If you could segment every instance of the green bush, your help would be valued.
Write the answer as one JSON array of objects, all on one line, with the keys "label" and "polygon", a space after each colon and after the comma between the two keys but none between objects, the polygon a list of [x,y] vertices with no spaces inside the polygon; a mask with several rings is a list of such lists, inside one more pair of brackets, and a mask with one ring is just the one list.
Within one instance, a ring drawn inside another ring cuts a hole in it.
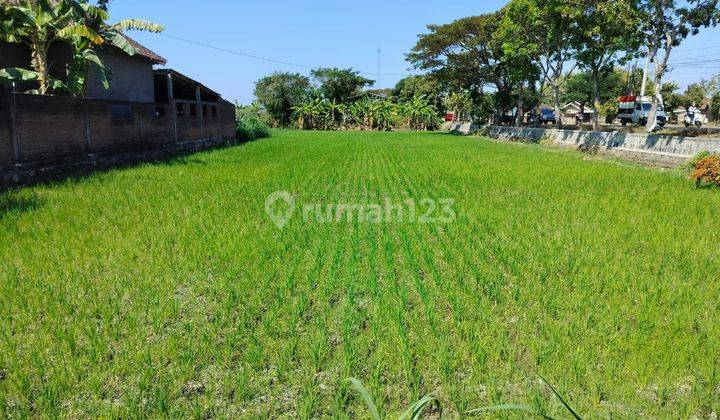
[{"label": "green bush", "polygon": [[696,168],[698,162],[712,155],[707,151],[701,151],[692,158],[680,168],[686,172],[692,173]]},{"label": "green bush", "polygon": [[245,116],[238,119],[236,129],[236,136],[238,140],[249,141],[257,139],[270,137],[270,129],[267,123],[266,123],[256,116]]},{"label": "green bush", "polygon": [[699,160],[695,165],[695,169],[691,175],[691,179],[695,181],[697,187],[706,187],[711,186],[720,187],[720,155],[711,155]]}]

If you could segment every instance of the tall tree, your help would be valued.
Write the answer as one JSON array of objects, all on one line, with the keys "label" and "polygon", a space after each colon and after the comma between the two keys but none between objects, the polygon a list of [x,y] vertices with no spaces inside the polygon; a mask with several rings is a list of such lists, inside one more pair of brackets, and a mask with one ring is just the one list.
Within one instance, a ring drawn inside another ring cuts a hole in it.
[{"label": "tall tree", "polygon": [[437,78],[432,75],[421,75],[417,76],[409,76],[400,80],[393,90],[393,96],[398,103],[405,103],[413,101],[416,97],[420,97],[424,98],[428,101],[440,112],[444,111],[444,102],[446,90]]},{"label": "tall tree", "polygon": [[417,43],[406,58],[417,68],[431,71],[433,75],[447,85],[450,90],[463,90],[472,96],[474,105],[486,105],[486,97],[483,93],[485,86],[492,86],[495,91],[495,111],[507,109],[512,101],[512,79],[508,70],[509,66],[503,61],[503,48],[497,41],[496,36],[502,17],[502,12],[464,18],[445,25],[428,25],[429,33],[420,35]]},{"label": "tall tree", "polygon": [[576,22],[578,26],[572,39],[576,42],[576,59],[580,67],[588,71],[592,82],[593,126],[593,130],[599,130],[599,116],[601,104],[601,92],[600,85],[601,77],[612,72],[616,64],[623,64],[633,57],[641,43],[638,28],[640,21],[640,16],[637,10],[635,0],[595,0],[579,3],[580,10],[577,14]]},{"label": "tall tree", "polygon": [[265,109],[271,118],[271,123],[285,127],[292,125],[293,108],[306,101],[309,96],[310,84],[310,80],[306,77],[299,74],[287,73],[278,72],[263,78],[256,82],[254,94],[258,101]]},{"label": "tall tree", "polygon": [[337,104],[343,103],[348,104],[360,99],[362,92],[365,87],[373,86],[375,81],[362,77],[359,72],[349,69],[327,68],[321,68],[312,70],[311,74],[317,83],[320,95],[326,99]]},{"label": "tall tree", "polygon": [[685,38],[698,33],[700,29],[716,25],[720,19],[719,0],[639,0],[639,10],[643,10],[643,28],[646,38],[650,57],[654,58],[655,63],[653,104],[648,120],[648,131],[653,131],[657,124],[657,113],[660,101],[661,83],[668,69],[668,63],[673,50],[680,45]]},{"label": "tall tree", "polygon": [[[575,36],[577,15],[580,11],[577,2],[566,0],[511,0],[504,10],[504,17],[502,22],[504,45],[505,52],[514,57],[525,57],[525,60],[536,63],[541,71],[542,88],[547,83],[552,89],[556,115],[561,116],[560,92],[561,85],[567,63],[575,57]],[[557,118],[557,127],[562,125],[561,118]]]}]

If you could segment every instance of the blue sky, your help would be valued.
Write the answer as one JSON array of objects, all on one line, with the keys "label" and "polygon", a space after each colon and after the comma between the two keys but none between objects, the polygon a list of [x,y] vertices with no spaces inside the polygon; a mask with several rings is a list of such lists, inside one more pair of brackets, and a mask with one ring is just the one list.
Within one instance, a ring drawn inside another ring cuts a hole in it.
[{"label": "blue sky", "polygon": [[[184,0],[114,0],[111,12],[113,19],[134,18],[148,19],[166,26],[166,34],[225,49],[312,67],[352,67],[363,72],[367,78],[376,78],[378,57],[377,48],[381,48],[382,73],[393,74],[381,77],[382,87],[391,87],[408,71],[409,65],[403,58],[429,23],[446,23],[461,17],[493,11],[503,6],[507,1],[449,0],[438,1],[418,0],[368,0],[354,3],[335,0],[282,0],[278,1],[222,0],[199,2]],[[254,81],[275,71],[294,71],[307,74],[310,69],[257,60],[190,44],[163,35],[136,33],[130,35],[168,60],[168,66],[199,80],[231,101],[251,103]],[[720,60],[720,29],[707,30],[684,43],[672,59],[700,61],[699,67],[684,67],[673,72],[670,78],[684,86],[697,80],[720,72],[720,65],[707,60]]]}]

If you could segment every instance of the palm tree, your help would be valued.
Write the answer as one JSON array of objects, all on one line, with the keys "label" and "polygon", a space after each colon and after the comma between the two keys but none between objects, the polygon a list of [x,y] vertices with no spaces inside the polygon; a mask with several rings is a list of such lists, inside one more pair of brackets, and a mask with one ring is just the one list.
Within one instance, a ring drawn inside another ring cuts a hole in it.
[{"label": "palm tree", "polygon": [[[57,90],[67,90],[74,94],[81,93],[89,65],[94,65],[99,69],[106,87],[108,86],[106,69],[96,51],[97,47],[109,44],[122,49],[132,56],[136,51],[122,32],[135,29],[156,32],[162,31],[164,27],[146,21],[131,19],[112,25],[104,23],[110,17],[104,8],[107,2],[103,3],[103,7],[94,6],[84,1],[70,0],[18,0],[12,4],[6,3],[0,9],[0,40],[7,42],[24,44],[30,48],[32,70],[18,68],[0,69],[0,78],[15,80],[38,80],[39,86],[37,93],[44,94]],[[65,42],[73,47],[73,60],[69,74],[69,86],[59,80],[50,77],[48,61],[48,51],[53,44]]]}]

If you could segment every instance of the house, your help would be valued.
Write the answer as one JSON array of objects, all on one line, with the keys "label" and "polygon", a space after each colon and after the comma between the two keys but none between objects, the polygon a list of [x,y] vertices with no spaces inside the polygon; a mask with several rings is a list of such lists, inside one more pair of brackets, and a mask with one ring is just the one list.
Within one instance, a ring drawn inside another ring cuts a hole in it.
[{"label": "house", "polygon": [[[109,46],[101,49],[98,54],[108,69],[111,78],[110,89],[105,89],[96,74],[91,71],[88,75],[86,94],[87,98],[151,103],[155,100],[153,66],[167,64],[165,59],[130,38],[126,37],[136,50],[136,54],[132,56],[118,48]],[[0,42],[0,68],[15,67],[30,68],[30,53],[29,48],[22,44]],[[52,45],[48,55],[50,66],[50,73],[52,77],[61,80],[65,80],[69,65],[72,59],[72,49],[68,44],[57,43]],[[34,82],[26,82],[16,85],[16,91],[27,91],[38,87]]]},{"label": "house", "polygon": [[[165,59],[126,36],[137,53],[131,56],[122,49],[107,44],[96,51],[110,72],[110,89],[105,89],[98,76],[91,71],[88,75],[82,97],[28,94],[29,90],[38,89],[36,80],[0,86],[0,182],[4,173],[14,174],[11,179],[21,179],[24,175],[19,175],[25,166],[35,168],[50,167],[64,168],[67,162],[95,167],[98,158],[110,165],[122,163],[126,156],[155,156],[199,150],[234,140],[236,123],[235,106],[201,83],[172,69],[155,68],[167,64]],[[55,42],[48,52],[50,77],[61,80],[66,79],[72,61],[73,49],[68,43]],[[24,45],[0,42],[0,68],[15,67],[30,68],[30,49]],[[0,0],[1,4],[14,0]]]},{"label": "house", "polygon": [[584,122],[588,122],[592,120],[594,113],[593,109],[583,105],[578,101],[574,101],[565,105],[561,108],[564,118],[571,118],[577,121],[579,119]]}]

